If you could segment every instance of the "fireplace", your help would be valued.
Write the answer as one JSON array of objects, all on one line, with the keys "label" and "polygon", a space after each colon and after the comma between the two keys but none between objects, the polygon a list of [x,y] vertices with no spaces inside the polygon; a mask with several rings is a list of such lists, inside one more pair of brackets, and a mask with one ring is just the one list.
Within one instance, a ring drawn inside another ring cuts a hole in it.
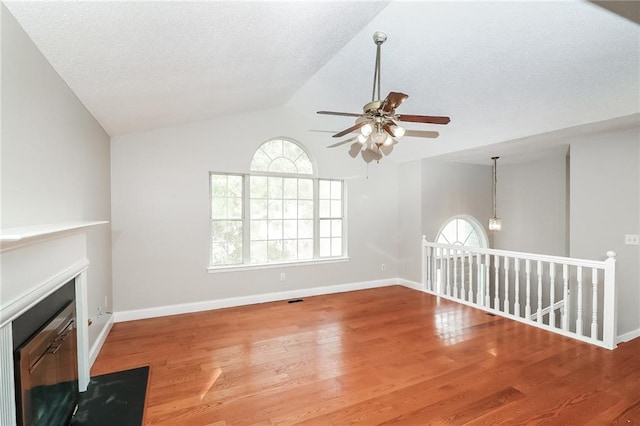
[{"label": "fireplace", "polygon": [[[70,378],[69,372],[60,373],[62,387],[69,387],[66,382],[75,382],[80,392],[85,391],[89,380],[90,367],[87,301],[87,272],[88,268],[86,228],[107,223],[94,221],[90,222],[70,222],[21,228],[1,229],[0,237],[0,354],[0,426],[11,426],[21,424],[24,398],[22,392],[16,396],[16,382],[23,375],[18,370],[21,359],[14,358],[15,350],[24,345],[26,340],[61,312],[63,317],[54,320],[59,337],[51,347],[47,344],[47,348],[56,355],[75,355],[77,359],[77,378]],[[39,324],[24,328],[20,319],[30,315],[43,316]],[[36,383],[32,383],[31,390],[44,386],[55,385],[47,378]],[[38,313],[37,307],[46,300],[43,304],[54,312]],[[60,296],[61,301],[58,306],[48,302]],[[31,404],[40,397],[34,391]],[[66,365],[71,361],[70,357],[61,362]],[[72,298],[74,304],[66,305]],[[40,362],[52,362],[49,358]],[[33,363],[27,369],[35,369]]]},{"label": "fireplace", "polygon": [[17,425],[36,425],[59,426],[67,425],[77,405],[79,392],[78,385],[78,373],[74,279],[13,321],[12,326],[14,345],[14,361]]}]

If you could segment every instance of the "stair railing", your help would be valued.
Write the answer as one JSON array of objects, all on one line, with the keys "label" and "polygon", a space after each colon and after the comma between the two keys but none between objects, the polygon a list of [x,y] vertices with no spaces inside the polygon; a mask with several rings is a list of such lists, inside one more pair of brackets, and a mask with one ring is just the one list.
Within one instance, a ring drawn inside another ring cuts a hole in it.
[{"label": "stair railing", "polygon": [[479,308],[489,312],[609,349],[617,347],[616,310],[615,252],[607,251],[607,260],[600,261],[527,253],[432,243],[423,236],[422,245],[422,285],[425,292]]}]

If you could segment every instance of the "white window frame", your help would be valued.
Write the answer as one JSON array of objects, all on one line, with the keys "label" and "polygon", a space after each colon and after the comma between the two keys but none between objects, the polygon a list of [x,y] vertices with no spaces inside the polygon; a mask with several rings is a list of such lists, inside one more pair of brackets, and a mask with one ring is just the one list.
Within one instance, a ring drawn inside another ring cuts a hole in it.
[{"label": "white window frame", "polygon": [[[329,263],[345,262],[349,260],[347,249],[347,212],[346,205],[348,201],[346,180],[334,178],[320,178],[314,174],[281,173],[262,171],[253,171],[249,173],[231,173],[210,171],[209,176],[209,183],[212,175],[234,175],[243,177],[242,216],[243,239],[242,256],[242,264],[216,265],[211,264],[212,254],[211,228],[213,220],[210,212],[209,259],[207,269],[209,273],[273,268],[303,265]],[[289,260],[280,262],[250,263],[250,202],[251,198],[250,189],[250,179],[253,176],[278,177],[300,179],[311,179],[313,183],[313,207],[314,211],[313,218],[313,259]],[[341,239],[342,253],[338,256],[328,256],[320,257],[320,218],[319,181],[340,182],[342,190],[341,205],[342,232]],[[316,170],[315,164],[302,145],[288,138],[273,138],[296,144],[305,152],[312,164],[312,169]],[[212,189],[210,185],[209,190],[209,202],[211,211],[212,199]],[[262,143],[258,148],[262,147]]]}]

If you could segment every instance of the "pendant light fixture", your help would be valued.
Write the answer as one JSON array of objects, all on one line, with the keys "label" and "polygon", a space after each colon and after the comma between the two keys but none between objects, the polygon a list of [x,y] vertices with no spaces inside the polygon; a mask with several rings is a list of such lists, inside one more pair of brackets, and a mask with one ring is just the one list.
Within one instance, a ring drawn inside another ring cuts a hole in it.
[{"label": "pendant light fixture", "polygon": [[493,210],[493,214],[489,221],[489,230],[493,231],[497,231],[501,230],[501,219],[497,217],[496,209],[497,203],[496,189],[497,187],[497,159],[500,157],[492,157],[493,164],[492,169],[492,190]]}]

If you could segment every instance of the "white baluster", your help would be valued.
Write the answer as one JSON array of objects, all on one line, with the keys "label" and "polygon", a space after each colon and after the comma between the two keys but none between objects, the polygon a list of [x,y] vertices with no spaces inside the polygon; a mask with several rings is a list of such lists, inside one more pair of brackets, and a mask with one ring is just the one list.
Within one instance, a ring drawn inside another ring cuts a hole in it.
[{"label": "white baluster", "polygon": [[550,303],[549,324],[552,327],[556,327],[555,322],[555,310],[554,306],[555,302],[555,263],[550,263],[550,272],[549,270],[550,278]]},{"label": "white baluster", "polygon": [[531,290],[530,271],[531,273],[530,264],[530,259],[526,259],[525,262],[526,286],[526,297],[525,312],[525,316],[527,320],[531,320]]},{"label": "white baluster", "polygon": [[454,298],[458,298],[458,267],[457,269],[458,261],[458,250],[456,249],[451,251],[453,251],[453,296]]},{"label": "white baluster", "polygon": [[469,251],[468,256],[468,275],[469,281],[468,292],[468,296],[467,300],[472,303],[473,303],[473,253]]},{"label": "white baluster", "polygon": [[461,289],[460,298],[464,301],[468,300],[467,299],[465,280],[466,275],[465,272],[465,265],[466,255],[464,250],[461,250],[460,264],[461,270]]},{"label": "white baluster", "polygon": [[582,278],[582,266],[577,266],[577,278],[578,294],[577,309],[576,328],[576,332],[579,336],[583,336],[583,324],[582,313],[583,315],[582,308],[583,303],[582,300],[582,290],[583,292],[582,285],[583,285]]},{"label": "white baluster", "polygon": [[505,293],[504,308],[504,312],[508,314],[510,313],[509,304],[509,279],[508,275],[509,271],[509,259],[506,255],[504,261],[504,280],[505,282],[504,287]]},{"label": "white baluster", "polygon": [[422,253],[423,271],[422,284],[425,289],[431,291],[431,284],[432,280],[431,273],[431,247],[426,245],[427,242],[425,234],[422,237]]},{"label": "white baluster", "polygon": [[515,315],[519,317],[521,316],[520,307],[519,296],[520,298],[519,292],[519,288],[520,282],[519,278],[520,272],[520,265],[519,258],[514,258],[514,264],[515,284],[514,282],[515,290],[514,313]]},{"label": "white baluster", "polygon": [[446,294],[447,296],[451,296],[451,282],[450,265],[451,257],[453,250],[447,249],[445,249],[446,257]]},{"label": "white baluster", "polygon": [[537,316],[537,321],[540,325],[543,321],[542,314],[542,262],[537,260],[537,276],[538,280],[537,293],[538,297]]},{"label": "white baluster", "polygon": [[494,303],[493,308],[496,310],[500,310],[499,289],[499,276],[500,258],[498,255],[494,255]]},{"label": "white baluster", "polygon": [[596,339],[598,338],[598,323],[597,325],[598,317],[598,268],[592,268],[592,289],[593,293],[592,298],[592,315],[591,334],[591,338]]},{"label": "white baluster", "polygon": [[477,253],[476,255],[477,271],[477,295],[476,297],[478,305],[483,306],[484,304],[484,284],[481,258],[481,254]]},{"label": "white baluster", "polygon": [[444,288],[444,248],[438,248],[436,255],[437,266],[436,275],[436,282],[437,290],[436,290],[438,294],[443,294]]},{"label": "white baluster", "polygon": [[485,272],[485,278],[484,293],[485,307],[490,308],[490,255],[486,253],[485,258],[485,266],[484,264]]},{"label": "white baluster", "polygon": [[563,299],[562,322],[562,329],[565,331],[569,331],[570,306],[569,289],[569,282],[568,265],[563,263]]}]

